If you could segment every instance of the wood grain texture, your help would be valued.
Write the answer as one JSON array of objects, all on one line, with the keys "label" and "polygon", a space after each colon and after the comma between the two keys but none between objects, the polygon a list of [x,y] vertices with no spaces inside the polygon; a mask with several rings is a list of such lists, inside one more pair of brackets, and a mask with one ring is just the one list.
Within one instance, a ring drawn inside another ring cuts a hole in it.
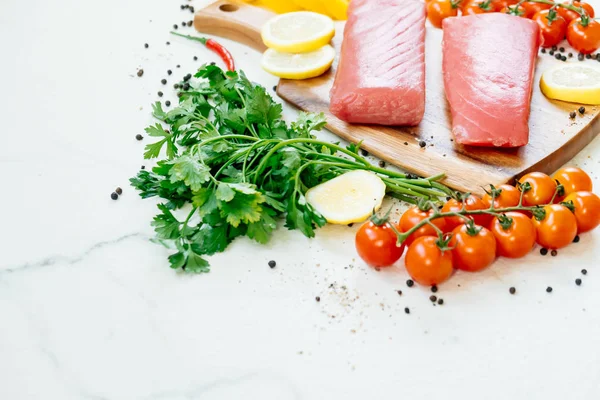
[{"label": "wood grain texture", "polygon": [[[472,147],[458,145],[452,140],[450,111],[444,92],[441,64],[441,50],[442,30],[428,27],[426,37],[426,106],[424,119],[418,127],[386,127],[348,124],[338,119],[329,112],[329,92],[333,83],[337,58],[330,71],[320,77],[303,81],[281,80],[277,92],[281,97],[305,111],[325,113],[328,123],[327,128],[342,138],[352,142],[364,141],[362,147],[374,155],[405,170],[423,176],[429,176],[444,172],[448,175],[444,183],[458,190],[482,194],[484,186],[509,182],[515,177],[533,170],[551,173],[571,159],[596,136],[600,128],[598,117],[600,109],[594,106],[586,106],[586,114],[571,121],[568,114],[580,105],[548,100],[538,88],[542,71],[560,62],[542,53],[538,58],[531,107],[529,144],[521,148],[509,149]],[[197,30],[239,41],[260,51],[265,49],[260,38],[260,26],[273,15],[268,11],[232,1],[219,1],[209,7],[198,12],[195,18],[195,26]],[[344,22],[336,24],[336,35],[332,43],[339,53],[343,32]],[[423,149],[419,144],[422,140],[427,144]],[[237,10],[227,12],[222,9]]]}]

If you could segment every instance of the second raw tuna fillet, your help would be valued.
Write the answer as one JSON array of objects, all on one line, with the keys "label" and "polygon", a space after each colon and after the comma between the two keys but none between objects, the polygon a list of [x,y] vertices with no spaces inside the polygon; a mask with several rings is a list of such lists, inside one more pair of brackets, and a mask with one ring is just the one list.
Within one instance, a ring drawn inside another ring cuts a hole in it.
[{"label": "second raw tuna fillet", "polygon": [[452,132],[457,142],[464,145],[506,147],[519,147],[527,144],[529,137],[528,123],[535,65],[539,43],[539,29],[537,24],[527,19],[500,13],[491,13],[455,18],[445,19],[443,23],[443,68],[445,92],[450,106],[452,117]]},{"label": "second raw tuna fillet", "polygon": [[425,106],[425,20],[426,14],[424,2],[417,0],[352,0],[349,7],[341,53],[334,84],[331,92],[330,111],[340,119],[350,123],[362,123],[388,125],[418,125],[423,118]]}]

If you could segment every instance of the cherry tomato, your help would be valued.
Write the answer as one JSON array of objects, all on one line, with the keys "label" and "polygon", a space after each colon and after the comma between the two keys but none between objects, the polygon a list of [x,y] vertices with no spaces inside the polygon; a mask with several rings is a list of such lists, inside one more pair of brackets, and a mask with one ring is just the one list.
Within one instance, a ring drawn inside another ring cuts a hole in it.
[{"label": "cherry tomato", "polygon": [[[523,214],[518,212],[509,212],[501,217],[495,217],[492,221],[490,228],[496,239],[497,245],[497,255],[510,258],[519,258],[528,254],[534,246],[536,241],[536,231],[530,218]],[[513,223],[505,229],[503,226],[507,218]]]},{"label": "cherry tomato", "polygon": [[463,225],[454,229],[452,238],[449,244],[454,249],[452,250],[454,266],[458,269],[473,272],[479,271],[489,266],[496,259],[496,240],[493,234],[487,229],[483,227]]},{"label": "cherry tomato", "polygon": [[593,185],[591,178],[586,172],[579,168],[575,167],[566,167],[555,172],[552,178],[559,182],[564,188],[564,195],[563,197],[575,192],[582,191],[592,191]]},{"label": "cherry tomato", "polygon": [[[580,18],[580,14],[574,11],[561,7],[557,7],[557,11],[560,16],[564,18],[568,25],[571,21],[575,19]],[[575,7],[582,7],[590,18],[594,18],[595,14],[593,7],[589,3],[574,1],[572,5]],[[569,2],[566,2],[562,4],[569,4]]]},{"label": "cherry tomato", "polygon": [[584,54],[590,54],[600,48],[600,23],[594,20],[590,20],[585,27],[582,23],[582,20],[580,18],[573,20],[569,23],[567,31],[567,38],[568,42],[575,50]]},{"label": "cherry tomato", "polygon": [[[466,210],[481,210],[489,208],[478,196],[471,195],[465,199],[464,204]],[[451,199],[443,205],[442,211],[443,213],[450,212],[457,212],[462,210],[463,205],[461,201],[453,199]],[[456,217],[445,217],[446,223],[446,231],[449,232],[458,226],[463,225],[467,221],[463,218],[454,216]],[[478,225],[485,226],[490,222],[492,217],[488,214],[483,214],[479,215],[467,216],[475,221],[474,222]]]},{"label": "cherry tomato", "polygon": [[501,13],[503,13],[512,15],[520,17],[525,17],[526,12],[524,8],[520,5],[510,5],[512,6],[505,7],[500,10]]},{"label": "cherry tomato", "polygon": [[432,25],[438,28],[442,28],[442,21],[446,18],[450,17],[457,16],[458,12],[458,5],[451,0],[433,0],[427,4],[427,14],[428,18]]},{"label": "cherry tomato", "polygon": [[453,271],[453,258],[451,250],[442,251],[438,246],[438,238],[431,236],[424,236],[417,239],[408,248],[405,259],[405,266],[407,271],[414,281],[425,286],[431,286],[443,283],[450,277]]},{"label": "cherry tomato", "polygon": [[577,223],[579,233],[582,233],[590,231],[596,228],[600,223],[600,198],[595,194],[588,191],[582,191],[569,194],[565,199],[565,202],[572,201],[575,208],[574,213]]},{"label": "cherry tomato", "polygon": [[472,15],[486,13],[493,12],[494,10],[489,0],[483,1],[470,1],[463,7],[462,12],[463,15]]},{"label": "cherry tomato", "polygon": [[542,205],[550,203],[557,189],[557,184],[552,178],[545,174],[540,172],[533,172],[525,175],[519,179],[519,183],[522,184],[528,183],[532,187],[523,194],[523,205],[528,206]]},{"label": "cherry tomato", "polygon": [[537,243],[546,248],[551,249],[560,249],[572,243],[577,233],[577,221],[574,214],[565,206],[558,204],[552,204],[544,207],[546,214],[542,220],[533,217],[532,221],[537,233]]},{"label": "cherry tomato", "polygon": [[552,10],[542,10],[533,16],[532,20],[538,24],[540,31],[541,46],[546,48],[554,46],[561,42],[564,38],[566,34],[568,24],[563,18],[557,15],[556,11]]},{"label": "cherry tomato", "polygon": [[523,2],[522,5],[525,11],[525,17],[531,19],[534,15],[540,11],[549,9],[553,6],[547,4],[532,2]]},{"label": "cherry tomato", "polygon": [[402,255],[404,251],[404,245],[397,247],[397,236],[387,223],[381,225],[377,225],[371,221],[367,221],[361,226],[356,235],[355,244],[359,256],[368,264],[374,267],[385,267],[390,266],[396,262]]},{"label": "cherry tomato", "polygon": [[494,11],[499,12],[502,10],[518,3],[518,0],[492,0],[491,2],[492,8],[493,6]]},{"label": "cherry tomato", "polygon": [[[401,217],[398,228],[401,232],[406,232],[423,220],[429,217],[433,214],[433,210],[426,211],[422,211],[416,206],[406,211]],[[416,238],[423,236],[437,236],[436,230],[428,224],[421,227],[407,238],[405,242],[406,245],[410,245]],[[446,222],[444,218],[437,218],[432,221],[433,224],[444,232],[446,228]]]},{"label": "cherry tomato", "polygon": [[[496,190],[496,195],[494,199],[494,208],[498,209],[503,208],[514,207],[518,205],[520,200],[520,191],[515,187],[507,184],[503,184],[496,188],[491,191]],[[482,199],[483,203],[485,204],[486,208],[489,208],[491,204],[492,195],[487,193]],[[497,192],[501,192],[498,194]]]}]

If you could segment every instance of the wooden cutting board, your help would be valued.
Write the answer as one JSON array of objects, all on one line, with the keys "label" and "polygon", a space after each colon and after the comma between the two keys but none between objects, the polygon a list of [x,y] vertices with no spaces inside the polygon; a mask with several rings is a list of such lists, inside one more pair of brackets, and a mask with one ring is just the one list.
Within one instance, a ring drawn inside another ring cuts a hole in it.
[{"label": "wooden cutting board", "polygon": [[[329,113],[329,92],[333,84],[337,59],[329,72],[320,77],[303,81],[281,80],[277,89],[277,94],[302,110],[325,113],[330,131],[351,142],[363,141],[362,148],[374,155],[405,170],[423,176],[430,176],[443,172],[447,173],[446,184],[458,190],[482,194],[484,186],[509,182],[515,177],[533,170],[551,173],[570,160],[595,137],[600,129],[600,123],[598,119],[599,107],[586,106],[586,113],[572,121],[568,114],[580,106],[575,104],[548,100],[541,92],[538,85],[542,71],[559,62],[547,54],[539,54],[531,106],[529,145],[515,149],[482,148],[459,145],[452,141],[450,112],[444,93],[441,65],[441,48],[442,30],[428,27],[426,35],[426,107],[424,119],[418,127],[386,127],[347,124]],[[218,1],[210,6],[197,12],[195,16],[195,27],[198,31],[219,36],[240,42],[262,52],[265,48],[260,37],[260,27],[274,14],[269,11],[234,1]],[[344,22],[336,24],[336,33],[333,44],[339,54],[342,39]],[[420,140],[427,144],[423,149],[419,145]]]}]

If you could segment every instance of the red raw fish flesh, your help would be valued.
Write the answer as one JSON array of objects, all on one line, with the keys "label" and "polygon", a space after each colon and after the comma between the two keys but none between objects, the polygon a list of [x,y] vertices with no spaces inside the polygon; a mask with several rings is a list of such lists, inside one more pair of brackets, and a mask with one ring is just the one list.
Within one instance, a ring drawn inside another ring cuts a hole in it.
[{"label": "red raw fish flesh", "polygon": [[457,142],[464,145],[506,147],[517,147],[527,145],[529,138],[529,130],[528,123],[536,59],[539,45],[539,29],[537,24],[527,19],[500,13],[491,13],[453,18],[448,18],[443,21],[443,69],[445,92],[450,106],[452,117],[452,132]]},{"label": "red raw fish flesh", "polygon": [[418,125],[423,118],[425,106],[425,25],[426,11],[424,2],[417,0],[352,0],[349,6],[339,64],[331,94],[330,111],[340,119],[350,123],[358,123],[388,125]]}]

